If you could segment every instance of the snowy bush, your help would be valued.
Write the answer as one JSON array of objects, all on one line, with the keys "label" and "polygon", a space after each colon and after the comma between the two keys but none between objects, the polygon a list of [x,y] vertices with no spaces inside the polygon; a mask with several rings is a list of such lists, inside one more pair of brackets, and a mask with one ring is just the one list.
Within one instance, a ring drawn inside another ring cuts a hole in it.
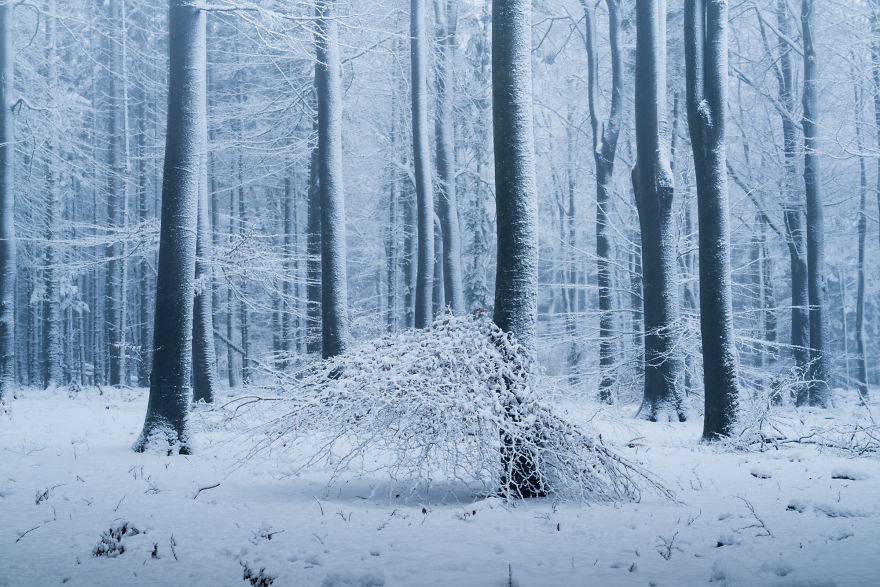
[{"label": "snowy bush", "polygon": [[408,483],[413,489],[441,481],[459,481],[509,498],[551,493],[563,499],[604,500],[635,499],[646,486],[670,495],[648,472],[616,455],[578,426],[562,419],[542,403],[534,387],[533,364],[527,352],[483,314],[464,317],[443,316],[427,329],[394,333],[352,348],[343,356],[321,362],[306,372],[279,376],[280,400],[270,406],[275,416],[263,429],[255,451],[281,447],[297,447],[288,453],[299,468],[326,464],[332,471],[331,484],[343,471],[386,474],[395,484]]}]

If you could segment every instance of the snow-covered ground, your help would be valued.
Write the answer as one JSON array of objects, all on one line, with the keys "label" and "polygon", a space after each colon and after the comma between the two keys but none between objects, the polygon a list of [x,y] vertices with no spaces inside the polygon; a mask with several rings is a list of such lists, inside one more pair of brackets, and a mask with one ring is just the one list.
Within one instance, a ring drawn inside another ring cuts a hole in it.
[{"label": "snow-covered ground", "polygon": [[[641,503],[587,506],[544,499],[515,503],[474,497],[462,488],[436,489],[433,495],[399,495],[382,479],[351,478],[327,490],[327,475],[317,470],[293,477],[279,454],[259,456],[242,464],[241,426],[227,426],[218,413],[199,408],[193,419],[199,446],[196,455],[168,457],[132,453],[131,446],[142,424],[146,406],[146,390],[88,390],[69,398],[66,392],[25,391],[14,403],[12,418],[0,420],[0,585],[269,585],[407,585],[673,585],[876,585],[880,572],[880,463],[876,456],[853,457],[811,444],[787,444],[761,452],[733,452],[699,444],[701,422],[653,424],[623,418],[633,407],[596,415],[592,423],[612,446],[660,475],[676,493],[678,504],[647,493]],[[846,404],[829,412],[787,414],[792,421],[821,423],[825,417],[847,418],[856,405]],[[569,404],[569,418],[587,419],[597,406]]]}]

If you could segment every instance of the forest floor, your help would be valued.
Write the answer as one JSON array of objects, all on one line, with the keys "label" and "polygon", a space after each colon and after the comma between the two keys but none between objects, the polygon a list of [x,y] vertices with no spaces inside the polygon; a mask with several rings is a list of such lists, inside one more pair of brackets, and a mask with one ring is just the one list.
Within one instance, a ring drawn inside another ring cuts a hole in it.
[{"label": "forest floor", "polygon": [[[570,419],[591,419],[608,443],[661,476],[681,503],[646,494],[640,503],[586,506],[544,499],[515,503],[472,497],[466,490],[396,498],[384,480],[353,478],[328,489],[326,472],[291,477],[278,457],[260,457],[241,462],[241,429],[225,425],[204,408],[197,409],[192,422],[199,444],[196,455],[169,457],[131,452],[146,409],[146,390],[88,390],[77,393],[24,391],[14,403],[12,417],[0,421],[0,585],[271,585],[373,586],[386,585],[517,585],[521,587],[563,585],[876,585],[880,564],[880,465],[877,455],[862,457],[813,444],[786,444],[760,452],[733,452],[699,443],[701,421],[657,425],[629,419],[633,405],[596,413],[598,406],[568,404]],[[785,415],[798,426],[846,418],[859,408],[852,401],[828,411],[790,410]]]}]

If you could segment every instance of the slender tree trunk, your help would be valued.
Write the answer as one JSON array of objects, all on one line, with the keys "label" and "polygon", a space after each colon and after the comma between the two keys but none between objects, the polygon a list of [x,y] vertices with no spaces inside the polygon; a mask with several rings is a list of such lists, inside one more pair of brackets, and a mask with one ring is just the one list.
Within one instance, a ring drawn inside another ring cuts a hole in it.
[{"label": "slender tree trunk", "polygon": [[[321,351],[321,213],[320,170],[320,161],[317,141],[312,148],[310,159],[310,171],[307,218],[307,300],[306,343],[307,353],[314,354]],[[317,114],[316,112],[314,126],[315,135],[317,135]],[[316,63],[315,80],[317,86],[318,67]]]},{"label": "slender tree trunk", "polygon": [[678,302],[676,241],[672,210],[674,183],[669,161],[669,145],[660,131],[666,115],[665,28],[666,0],[642,0],[636,6],[637,42],[636,53],[636,123],[637,163],[633,178],[641,227],[645,354],[644,400],[639,415],[652,421],[675,418],[684,422],[686,414],[682,395],[678,387],[681,364],[677,341],[680,322]]},{"label": "slender tree trunk", "polygon": [[437,97],[436,133],[438,180],[439,189],[437,211],[442,226],[444,303],[439,307],[448,306],[456,313],[463,313],[465,309],[461,265],[461,240],[456,185],[454,103],[454,67],[458,11],[458,3],[454,0],[435,0],[435,10],[437,18],[438,45],[440,54],[437,63],[436,85]]},{"label": "slender tree trunk", "polygon": [[598,291],[600,316],[599,321],[600,343],[600,374],[599,397],[602,402],[611,403],[613,399],[612,390],[615,382],[614,365],[614,323],[612,311],[612,282],[610,229],[608,214],[611,201],[613,173],[622,115],[622,89],[623,85],[619,36],[620,5],[619,0],[606,0],[609,19],[609,39],[611,55],[611,105],[608,119],[600,124],[597,102],[597,93],[599,89],[595,23],[594,11],[587,0],[582,0],[586,23],[586,40],[588,63],[588,86],[594,156],[597,176],[596,241]]},{"label": "slender tree trunk", "polygon": [[[232,341],[234,336],[235,308],[236,306],[232,284],[228,282],[227,287],[226,322],[226,335],[227,341]],[[236,369],[236,354],[232,346],[227,343],[227,360],[228,382],[230,388],[236,388],[239,384],[238,373]],[[230,239],[232,239],[235,233],[236,189],[229,189],[229,223],[228,230]]]},{"label": "slender tree trunk", "polygon": [[[531,0],[504,0],[494,2],[492,8],[492,73],[498,253],[497,258],[494,321],[503,331],[508,332],[532,355],[536,355],[538,264],[538,200],[536,182],[532,112],[531,43]],[[502,436],[502,485],[516,495],[527,497],[542,495],[547,491],[536,474],[534,457],[521,449],[513,450],[515,439]]]},{"label": "slender tree trunk", "polygon": [[338,27],[332,13],[335,4],[334,0],[318,0],[316,7],[317,24],[316,47],[317,58],[316,75],[316,89],[318,105],[318,142],[320,173],[319,187],[321,196],[321,272],[322,356],[328,358],[341,354],[345,351],[349,341],[347,306],[347,291],[344,193],[342,159],[342,103],[338,41]]},{"label": "slender tree trunk", "polygon": [[[201,147],[199,155],[199,180],[197,222],[197,236],[195,274],[195,288],[193,306],[192,358],[193,362],[193,400],[213,403],[217,383],[216,368],[216,353],[214,345],[214,329],[212,300],[213,280],[212,270],[213,254],[210,213],[208,166],[207,92],[199,97],[205,102],[198,107],[205,113],[200,122],[198,141]],[[207,79],[201,81],[207,86]]]},{"label": "slender tree trunk", "polygon": [[293,191],[291,178],[288,174],[284,180],[283,223],[284,243],[284,278],[282,282],[281,321],[281,349],[283,356],[281,364],[282,368],[286,368],[289,364],[291,351],[297,347],[294,340],[295,332],[295,317],[297,313],[296,302],[298,298],[297,292],[293,291],[292,283],[298,283],[298,270],[296,258],[296,201]]},{"label": "slender tree trunk", "polygon": [[[112,66],[108,80],[110,109],[108,131],[109,136],[108,157],[107,222],[110,230],[108,235],[109,241],[106,252],[108,259],[106,279],[106,291],[105,321],[109,350],[109,384],[113,386],[121,385],[123,381],[124,360],[123,303],[121,290],[123,262],[120,248],[117,242],[117,236],[113,231],[119,227],[124,214],[121,205],[120,191],[125,189],[123,184],[127,183],[123,176],[121,151],[123,136],[121,84],[120,54],[121,39],[112,40],[115,35],[111,35],[106,49]],[[122,34],[122,29],[118,28],[121,21],[120,0],[110,0],[110,25],[117,34]]]},{"label": "slender tree trunk", "polygon": [[[151,355],[150,324],[149,305],[151,301],[149,267],[145,254],[138,262],[139,315],[138,319],[139,343],[140,350],[137,371],[138,387],[149,387],[150,359]],[[138,108],[138,136],[137,141],[138,163],[138,219],[141,224],[145,223],[148,218],[146,151],[146,126],[147,122],[146,93],[143,91]]]},{"label": "slender tree trunk", "polygon": [[807,203],[807,237],[809,314],[810,328],[810,406],[831,407],[831,392],[828,382],[828,361],[826,343],[827,336],[826,317],[826,288],[824,272],[824,218],[821,185],[820,162],[818,151],[818,76],[816,52],[814,46],[812,28],[814,5],[813,0],[802,0],[801,15],[804,56],[803,126],[804,134],[804,179]]},{"label": "slender tree trunk", "polygon": [[445,298],[444,279],[444,237],[442,229],[442,223],[438,215],[434,215],[434,240],[435,246],[434,263],[433,301],[433,314],[436,316],[443,312],[447,305]]},{"label": "slender tree trunk", "polygon": [[0,411],[12,401],[12,392],[15,385],[15,321],[16,243],[14,216],[14,186],[15,124],[12,108],[12,95],[14,91],[14,55],[12,21],[14,8],[11,0],[1,0],[0,5]]},{"label": "slender tree trunk", "polygon": [[411,81],[413,141],[413,156],[416,184],[418,251],[417,282],[415,296],[415,328],[425,328],[432,322],[433,300],[434,235],[433,224],[434,210],[428,134],[427,85],[426,69],[427,65],[427,36],[425,28],[424,0],[411,0],[410,26],[411,44]]},{"label": "slender tree trunk", "polygon": [[136,451],[151,449],[187,454],[191,451],[188,421],[192,351],[193,291],[196,260],[196,240],[202,155],[205,149],[205,95],[206,43],[205,12],[188,0],[169,0],[169,28],[170,64],[168,117],[164,174],[154,336],[155,345],[149,402],[143,430],[135,446]]},{"label": "slender tree trunk", "polygon": [[[857,358],[857,387],[860,399],[864,403],[868,401],[869,395],[867,383],[867,365],[864,322],[866,289],[865,270],[865,262],[867,231],[867,216],[866,212],[868,184],[866,157],[859,155],[859,205],[858,238],[857,288],[855,333]],[[863,106],[863,91],[860,86],[855,88],[856,122],[855,126],[857,150],[860,154],[864,152],[864,148],[861,129]],[[854,72],[853,79],[857,80]]]},{"label": "slender tree trunk", "polygon": [[734,338],[730,267],[730,241],[726,157],[726,121],[728,73],[727,0],[685,0],[685,40],[688,119],[695,164],[698,199],[700,306],[705,404],[703,439],[731,436],[736,419],[738,403],[738,360]]}]

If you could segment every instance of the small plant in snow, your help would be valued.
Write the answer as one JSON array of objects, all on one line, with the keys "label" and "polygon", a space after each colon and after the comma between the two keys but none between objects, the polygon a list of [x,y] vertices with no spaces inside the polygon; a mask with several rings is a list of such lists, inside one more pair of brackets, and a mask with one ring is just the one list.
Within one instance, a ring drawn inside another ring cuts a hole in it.
[{"label": "small plant in snow", "polygon": [[140,534],[140,531],[135,527],[124,521],[114,526],[110,527],[108,531],[102,533],[100,541],[93,550],[93,556],[98,557],[107,557],[114,558],[125,553],[126,547],[123,541],[124,538]]},{"label": "small plant in snow", "polygon": [[[455,481],[479,485],[486,493],[499,493],[508,498],[551,492],[566,499],[609,500],[637,498],[642,487],[651,487],[671,496],[648,472],[616,455],[578,426],[561,418],[542,402],[533,388],[532,363],[525,350],[480,312],[472,316],[443,316],[427,329],[394,333],[352,348],[345,355],[324,361],[303,372],[279,376],[280,402],[269,403],[274,417],[263,429],[254,451],[283,447],[315,447],[289,453],[298,466],[328,465],[332,471],[331,484],[342,472],[383,473],[396,482],[412,483],[414,489],[439,481]],[[523,476],[521,465],[530,462],[531,469]]]}]

